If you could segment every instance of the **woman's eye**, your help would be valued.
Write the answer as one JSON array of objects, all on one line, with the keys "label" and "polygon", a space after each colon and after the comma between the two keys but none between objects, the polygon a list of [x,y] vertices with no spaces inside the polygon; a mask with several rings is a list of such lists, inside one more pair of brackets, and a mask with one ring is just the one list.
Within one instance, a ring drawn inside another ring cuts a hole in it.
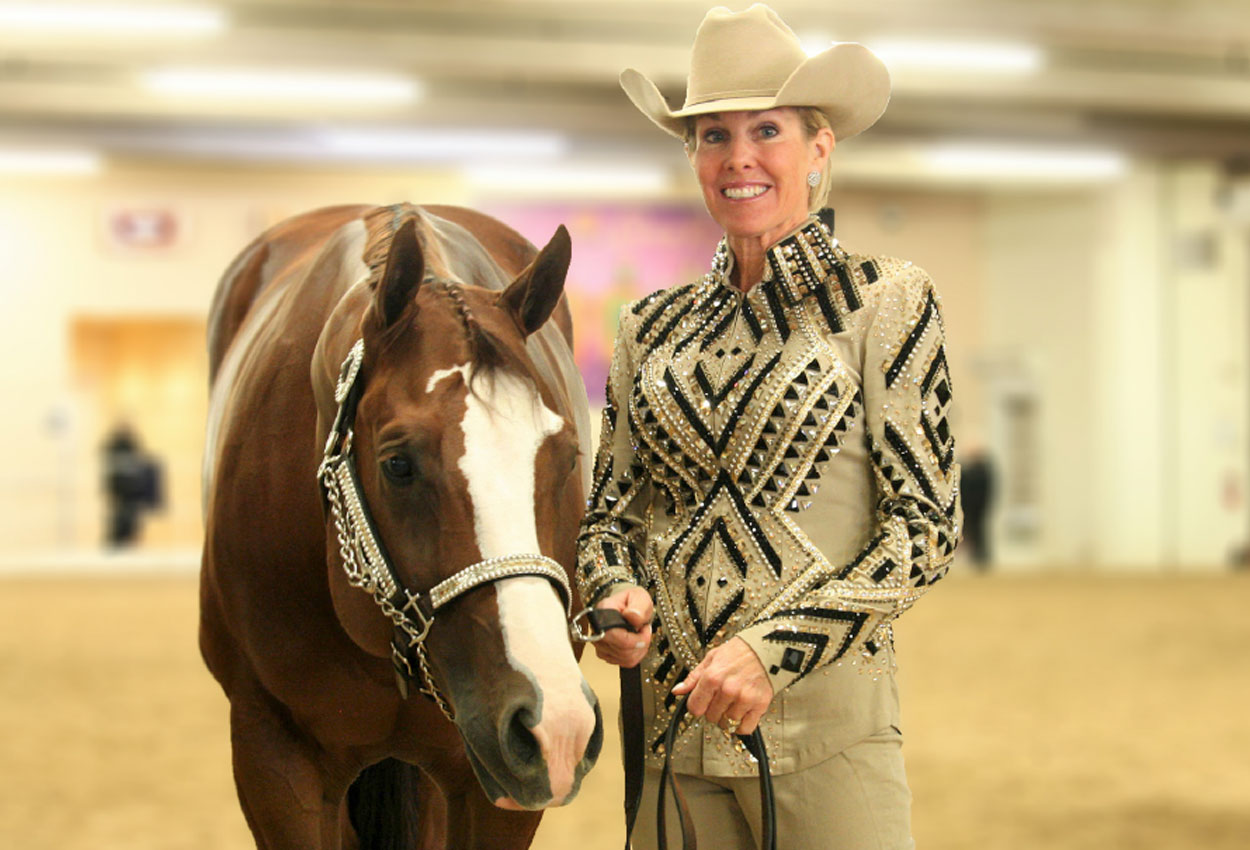
[{"label": "woman's eye", "polygon": [[712,129],[705,132],[703,137],[704,142],[711,144],[719,143],[725,140],[725,134],[723,130],[717,129]]},{"label": "woman's eye", "polygon": [[415,475],[415,468],[411,459],[407,455],[397,454],[389,456],[382,461],[382,468],[385,475],[392,483],[403,486],[411,482]]},{"label": "woman's eye", "polygon": [[759,132],[762,137],[767,138],[772,138],[779,134],[779,130],[775,125],[769,124],[761,125]]}]

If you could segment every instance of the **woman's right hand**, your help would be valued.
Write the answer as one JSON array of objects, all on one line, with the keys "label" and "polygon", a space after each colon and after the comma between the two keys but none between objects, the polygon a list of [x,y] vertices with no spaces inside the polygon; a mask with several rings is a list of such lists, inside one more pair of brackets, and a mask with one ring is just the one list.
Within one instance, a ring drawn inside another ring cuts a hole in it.
[{"label": "woman's right hand", "polygon": [[641,587],[633,586],[622,590],[601,600],[595,607],[599,609],[612,609],[620,612],[633,628],[633,632],[619,628],[611,629],[605,632],[603,638],[593,644],[597,656],[604,661],[625,668],[635,667],[643,658],[651,641],[652,633],[651,623],[654,615],[654,604],[649,594]]}]

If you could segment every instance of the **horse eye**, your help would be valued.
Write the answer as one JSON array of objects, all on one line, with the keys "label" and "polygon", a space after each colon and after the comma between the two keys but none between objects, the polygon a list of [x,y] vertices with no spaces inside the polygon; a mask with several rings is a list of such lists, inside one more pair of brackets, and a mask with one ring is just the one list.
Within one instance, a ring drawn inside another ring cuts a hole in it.
[{"label": "horse eye", "polygon": [[382,463],[382,468],[385,475],[392,483],[401,486],[411,483],[415,474],[415,468],[413,462],[407,455],[395,454],[385,458]]}]

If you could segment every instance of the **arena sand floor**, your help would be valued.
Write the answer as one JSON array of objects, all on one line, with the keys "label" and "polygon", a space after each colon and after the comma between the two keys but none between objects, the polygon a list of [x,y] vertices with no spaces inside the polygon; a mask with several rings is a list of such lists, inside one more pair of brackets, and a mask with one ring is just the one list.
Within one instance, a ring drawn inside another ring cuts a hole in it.
[{"label": "arena sand floor", "polygon": [[[1065,574],[1042,576],[955,576],[900,620],[898,636],[906,757],[915,799],[914,832],[920,849],[1091,850],[1095,848],[1245,850],[1250,837],[1250,576]],[[12,577],[0,580],[0,845],[18,850],[242,850],[253,846],[236,804],[229,769],[225,699],[200,663],[196,647],[196,582],[190,574],[155,577]],[[541,850],[615,850],[621,846],[619,753],[613,740],[573,805],[548,813],[534,845]],[[589,656],[582,662],[610,717],[615,716],[615,673]],[[707,831],[704,844],[716,849],[714,834]]]}]

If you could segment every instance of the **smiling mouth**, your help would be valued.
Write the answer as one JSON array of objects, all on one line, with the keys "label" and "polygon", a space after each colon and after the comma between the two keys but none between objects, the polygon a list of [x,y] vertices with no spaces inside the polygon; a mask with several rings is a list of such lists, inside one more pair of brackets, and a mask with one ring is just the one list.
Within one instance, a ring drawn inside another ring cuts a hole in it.
[{"label": "smiling mouth", "polygon": [[727,187],[721,190],[722,195],[733,200],[745,200],[757,197],[768,191],[769,186],[757,185],[752,186],[734,187]]}]

